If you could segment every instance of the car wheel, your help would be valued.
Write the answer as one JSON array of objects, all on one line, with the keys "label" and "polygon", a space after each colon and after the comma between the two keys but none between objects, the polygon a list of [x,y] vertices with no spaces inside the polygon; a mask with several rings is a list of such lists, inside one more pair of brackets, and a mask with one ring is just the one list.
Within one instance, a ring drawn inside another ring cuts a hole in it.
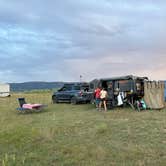
[{"label": "car wheel", "polygon": [[91,104],[95,104],[95,99],[93,98],[91,99],[90,99],[89,103]]},{"label": "car wheel", "polygon": [[55,105],[55,103],[59,103],[58,98],[57,100],[56,96],[54,96],[52,97],[52,101]]},{"label": "car wheel", "polygon": [[77,99],[74,97],[72,97],[71,100],[71,104],[77,104]]}]

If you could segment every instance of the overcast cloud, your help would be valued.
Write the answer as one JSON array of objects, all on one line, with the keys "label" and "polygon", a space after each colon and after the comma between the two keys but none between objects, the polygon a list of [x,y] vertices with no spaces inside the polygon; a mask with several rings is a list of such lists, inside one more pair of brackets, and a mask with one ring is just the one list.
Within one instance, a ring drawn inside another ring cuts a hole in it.
[{"label": "overcast cloud", "polygon": [[0,82],[7,82],[43,81],[79,81],[79,76],[82,75],[84,81],[89,81],[95,78],[117,76],[128,75],[130,74],[142,76],[147,76],[151,79],[157,79],[161,80],[166,79],[166,14],[166,0],[142,0],[138,1],[134,0],[104,0],[100,1],[94,0],[60,0],[34,0],[0,0]]}]

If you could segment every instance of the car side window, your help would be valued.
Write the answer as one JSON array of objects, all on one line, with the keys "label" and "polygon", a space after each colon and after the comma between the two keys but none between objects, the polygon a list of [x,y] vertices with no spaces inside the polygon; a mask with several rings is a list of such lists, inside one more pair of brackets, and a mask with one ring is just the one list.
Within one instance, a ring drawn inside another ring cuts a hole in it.
[{"label": "car side window", "polygon": [[79,86],[75,86],[74,85],[73,90],[80,90],[82,88]]},{"label": "car side window", "polygon": [[72,90],[72,86],[66,86],[65,89],[65,91],[69,91]]}]

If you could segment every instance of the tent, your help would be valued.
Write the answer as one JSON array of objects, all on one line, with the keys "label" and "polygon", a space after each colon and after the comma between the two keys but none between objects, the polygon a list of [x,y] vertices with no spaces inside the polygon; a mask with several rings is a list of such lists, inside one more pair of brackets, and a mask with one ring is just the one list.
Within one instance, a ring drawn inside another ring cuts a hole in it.
[{"label": "tent", "polygon": [[0,83],[0,97],[5,97],[10,96],[10,85],[5,83]]},{"label": "tent", "polygon": [[148,81],[144,82],[144,97],[145,103],[146,103],[148,108],[153,109],[161,109],[165,107],[164,92],[164,82],[162,81]]}]

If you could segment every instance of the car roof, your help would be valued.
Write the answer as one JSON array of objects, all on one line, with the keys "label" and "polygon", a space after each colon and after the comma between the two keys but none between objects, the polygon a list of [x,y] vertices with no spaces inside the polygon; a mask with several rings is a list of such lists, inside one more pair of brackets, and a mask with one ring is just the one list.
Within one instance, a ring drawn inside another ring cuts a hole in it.
[{"label": "car roof", "polygon": [[67,85],[71,86],[69,85],[74,86],[79,86],[77,85],[81,86],[85,86],[90,84],[86,82],[73,82],[71,83],[67,83],[63,84],[65,85],[69,86]]}]

